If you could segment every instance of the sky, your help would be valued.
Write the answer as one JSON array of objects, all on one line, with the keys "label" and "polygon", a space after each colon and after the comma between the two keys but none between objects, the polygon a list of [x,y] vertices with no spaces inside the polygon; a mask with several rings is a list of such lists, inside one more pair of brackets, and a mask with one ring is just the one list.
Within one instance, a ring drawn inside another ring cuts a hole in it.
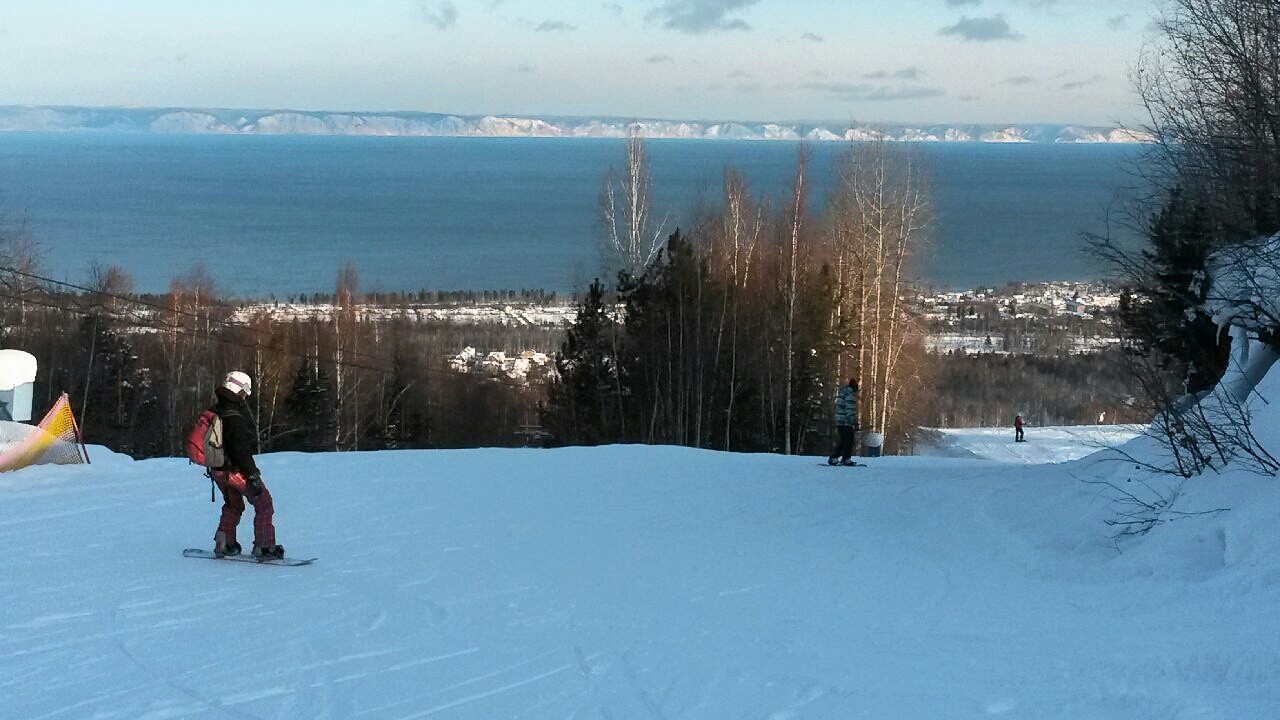
[{"label": "sky", "polygon": [[0,104],[409,111],[698,120],[1129,124],[1142,119],[1128,77],[1150,32],[1155,5],[1138,0],[205,0],[0,0]]}]

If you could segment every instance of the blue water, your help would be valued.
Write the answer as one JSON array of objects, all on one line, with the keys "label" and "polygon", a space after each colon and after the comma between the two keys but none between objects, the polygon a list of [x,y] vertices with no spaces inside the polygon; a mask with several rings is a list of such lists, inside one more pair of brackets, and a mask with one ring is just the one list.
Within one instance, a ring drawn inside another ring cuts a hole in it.
[{"label": "blue water", "polygon": [[[58,279],[84,279],[92,263],[119,264],[131,273],[139,291],[163,291],[170,279],[202,261],[223,290],[246,297],[330,290],[342,262],[356,265],[363,290],[526,288],[574,290],[596,274],[599,263],[598,195],[607,168],[621,164],[623,146],[618,140],[110,135],[112,134],[0,134],[0,211],[11,219],[24,215],[44,252],[44,267]],[[1079,146],[953,144],[916,146],[928,168],[937,218],[931,247],[919,266],[923,278],[939,286],[966,287],[1020,280],[1090,279],[1100,272],[1081,250],[1080,233],[1105,230],[1108,210],[1134,181],[1128,169],[1142,150],[1133,146]],[[726,165],[741,169],[757,192],[783,202],[793,174],[797,146],[791,143],[650,141],[655,217],[686,224],[700,202],[715,202]],[[845,144],[811,145],[816,207],[831,184]]]}]

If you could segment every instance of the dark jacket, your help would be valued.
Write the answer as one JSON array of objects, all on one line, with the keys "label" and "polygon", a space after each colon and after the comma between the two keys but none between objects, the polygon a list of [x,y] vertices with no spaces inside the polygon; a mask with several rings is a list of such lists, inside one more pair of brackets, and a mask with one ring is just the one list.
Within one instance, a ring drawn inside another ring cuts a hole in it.
[{"label": "dark jacket", "polygon": [[256,447],[257,430],[252,417],[245,403],[234,393],[223,386],[216,389],[216,403],[212,409],[221,418],[223,427],[223,439],[226,461],[221,470],[240,473],[247,477],[259,476],[259,471],[254,460],[253,453]]}]

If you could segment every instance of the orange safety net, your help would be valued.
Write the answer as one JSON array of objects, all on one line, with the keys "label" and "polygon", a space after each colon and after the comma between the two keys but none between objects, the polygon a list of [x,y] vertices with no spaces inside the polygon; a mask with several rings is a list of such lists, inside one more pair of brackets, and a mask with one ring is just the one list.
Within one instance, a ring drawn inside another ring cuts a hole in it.
[{"label": "orange safety net", "polygon": [[[11,441],[0,446],[0,473],[40,464],[81,464],[90,462],[81,439],[78,426],[73,415],[68,396],[64,393],[37,426],[33,427],[6,422],[5,432],[0,434],[9,436],[1,439]],[[16,424],[20,437],[14,437],[13,428]]]}]

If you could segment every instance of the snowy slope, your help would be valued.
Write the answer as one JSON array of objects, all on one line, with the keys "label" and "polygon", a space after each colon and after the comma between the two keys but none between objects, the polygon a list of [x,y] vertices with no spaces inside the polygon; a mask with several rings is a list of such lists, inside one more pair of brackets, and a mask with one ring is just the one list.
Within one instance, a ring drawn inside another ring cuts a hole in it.
[{"label": "snowy slope", "polygon": [[881,458],[866,469],[826,468],[811,458],[734,455],[670,448],[614,447],[547,451],[460,451],[266,456],[261,463],[277,503],[280,538],[291,553],[322,558],[310,568],[276,568],[181,558],[183,546],[209,546],[217,510],[198,471],[179,461],[130,462],[115,456],[88,467],[31,468],[0,479],[0,717],[30,720],[73,718],[838,718],[1262,718],[1280,708],[1280,510],[1275,479],[1199,480],[1186,494],[1186,509],[1233,508],[1166,527],[1118,552],[1102,522],[1113,508],[1081,475],[1122,481],[1132,466],[1103,457],[1048,467],[945,458]]},{"label": "snowy slope", "polygon": [[1144,427],[1131,425],[1085,425],[1081,426],[1029,427],[1024,428],[1026,442],[1014,443],[1014,428],[957,428],[933,429],[927,432],[932,441],[922,443],[916,450],[921,454],[954,457],[976,457],[1003,462],[1032,464],[1059,463],[1079,459],[1102,449],[1122,445],[1141,434]]}]

